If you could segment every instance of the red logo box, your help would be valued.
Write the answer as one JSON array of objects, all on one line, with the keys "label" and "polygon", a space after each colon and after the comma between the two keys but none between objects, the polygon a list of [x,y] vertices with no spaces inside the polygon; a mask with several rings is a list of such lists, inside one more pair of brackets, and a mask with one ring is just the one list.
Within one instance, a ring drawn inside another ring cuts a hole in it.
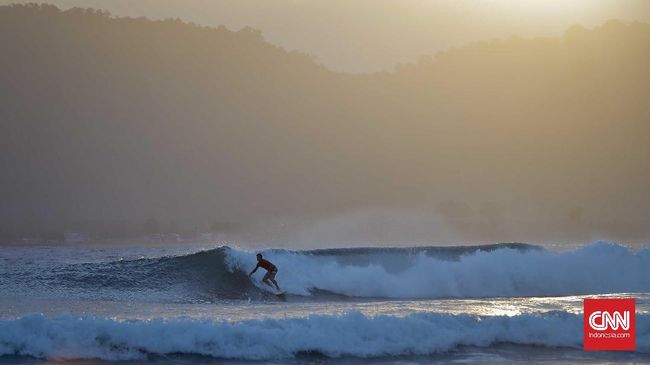
[{"label": "red logo box", "polygon": [[635,299],[584,299],[584,351],[590,351],[607,350],[630,351],[635,351]]}]

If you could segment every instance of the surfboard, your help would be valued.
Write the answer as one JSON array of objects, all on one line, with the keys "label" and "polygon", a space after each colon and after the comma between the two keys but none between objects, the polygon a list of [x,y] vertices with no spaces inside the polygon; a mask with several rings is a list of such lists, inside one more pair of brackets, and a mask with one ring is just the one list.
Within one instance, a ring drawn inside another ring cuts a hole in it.
[{"label": "surfboard", "polygon": [[[268,293],[271,293],[281,298],[283,298],[285,296],[286,292],[287,291],[283,290],[276,291],[264,284],[260,282],[256,282],[259,283],[254,285]],[[257,281],[251,280],[254,283]]]}]

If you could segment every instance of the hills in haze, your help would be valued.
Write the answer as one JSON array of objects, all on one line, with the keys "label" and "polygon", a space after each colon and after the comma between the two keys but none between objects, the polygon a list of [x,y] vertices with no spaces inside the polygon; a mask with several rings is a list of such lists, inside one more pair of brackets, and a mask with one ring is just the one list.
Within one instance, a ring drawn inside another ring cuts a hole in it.
[{"label": "hills in haze", "polygon": [[[650,237],[650,148],[647,140],[650,135],[650,24],[610,21],[594,29],[572,26],[561,38],[493,40],[470,44],[397,67],[394,72],[353,75],[330,71],[305,54],[287,51],[266,42],[260,32],[249,28],[240,31],[196,26],[177,20],[153,21],[143,18],[115,18],[104,12],[84,9],[61,10],[49,5],[0,6],[0,161],[0,239],[10,241],[22,236],[60,238],[64,232],[83,232],[104,237],[164,232],[249,231],[254,226],[308,225],[342,216],[379,216],[390,222],[392,215],[376,212],[409,212],[419,217],[406,224],[412,241],[573,240],[600,238],[641,241]],[[358,219],[368,240],[397,239],[367,218]],[[434,230],[427,222],[439,222]]]}]

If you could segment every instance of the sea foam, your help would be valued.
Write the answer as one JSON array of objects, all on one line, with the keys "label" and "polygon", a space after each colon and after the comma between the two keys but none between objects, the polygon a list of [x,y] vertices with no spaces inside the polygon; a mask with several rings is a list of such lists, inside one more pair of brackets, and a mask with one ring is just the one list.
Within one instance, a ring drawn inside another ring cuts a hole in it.
[{"label": "sea foam", "polygon": [[[314,289],[357,297],[398,298],[491,297],[568,295],[627,292],[650,292],[650,250],[632,251],[622,246],[608,243],[596,243],[573,251],[557,252],[541,249],[516,249],[506,248],[489,251],[476,250],[452,259],[445,259],[421,252],[409,255],[392,253],[374,254],[372,258],[362,255],[351,257],[343,255],[316,255],[299,252],[271,250],[263,254],[280,268],[277,278],[282,288],[295,295],[310,295]],[[254,253],[233,249],[226,249],[226,261],[233,272],[250,270],[255,264]]]}]

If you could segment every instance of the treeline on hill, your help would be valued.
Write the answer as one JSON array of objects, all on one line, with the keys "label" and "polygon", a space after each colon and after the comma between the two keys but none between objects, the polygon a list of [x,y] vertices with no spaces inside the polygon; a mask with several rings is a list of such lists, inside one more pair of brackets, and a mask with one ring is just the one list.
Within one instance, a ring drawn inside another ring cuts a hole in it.
[{"label": "treeline on hill", "polygon": [[[266,42],[259,31],[204,27],[175,20],[152,21],[144,18],[115,18],[104,12],[84,9],[60,10],[50,5],[14,5],[0,7],[0,124],[0,231],[5,239],[73,230],[83,222],[146,222],[151,218],[201,230],[229,221],[242,225],[282,217],[315,218],[371,207],[414,209],[442,216],[450,226],[482,240],[507,239],[512,226],[527,230],[530,238],[569,237],[596,231],[618,239],[636,239],[650,234],[649,158],[650,24],[611,21],[592,30],[575,25],[559,38],[498,40],[473,43],[397,67],[395,72],[355,75],[332,72],[301,52],[289,52]],[[111,224],[92,223],[81,230],[104,232]]]}]

